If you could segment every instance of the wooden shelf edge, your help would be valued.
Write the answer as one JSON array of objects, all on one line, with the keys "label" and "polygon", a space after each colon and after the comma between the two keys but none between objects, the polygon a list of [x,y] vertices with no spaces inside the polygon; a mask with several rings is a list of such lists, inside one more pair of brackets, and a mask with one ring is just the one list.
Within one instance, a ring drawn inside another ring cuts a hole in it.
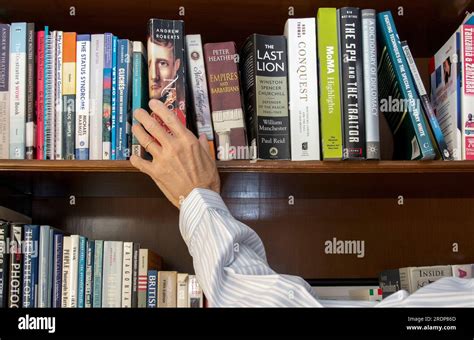
[{"label": "wooden shelf edge", "polygon": [[[283,161],[236,161],[217,161],[219,170],[221,173],[244,172],[271,173],[339,173],[343,174],[370,173],[474,173],[474,161],[377,161],[362,161],[358,162],[344,161],[305,161],[301,162]],[[122,173],[139,172],[127,161],[81,161],[75,160],[71,161],[65,160],[0,160],[0,172],[117,172]]]}]

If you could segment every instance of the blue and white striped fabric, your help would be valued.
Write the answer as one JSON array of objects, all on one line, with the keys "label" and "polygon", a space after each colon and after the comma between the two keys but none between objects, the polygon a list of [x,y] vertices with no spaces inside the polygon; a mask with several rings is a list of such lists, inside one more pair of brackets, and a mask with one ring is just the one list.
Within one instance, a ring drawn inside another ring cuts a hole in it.
[{"label": "blue and white striped fabric", "polygon": [[[180,219],[180,231],[192,257],[196,275],[211,307],[320,307],[327,306],[350,307],[360,306],[357,301],[338,302],[338,304],[328,304],[318,299],[313,289],[300,277],[279,274],[273,271],[268,265],[263,244],[257,234],[250,228],[237,220],[232,216],[219,194],[209,190],[195,188],[181,204]],[[448,307],[474,306],[474,280],[449,278],[440,280],[410,295],[403,291],[393,294],[382,302],[374,305],[379,307],[416,306]]]}]

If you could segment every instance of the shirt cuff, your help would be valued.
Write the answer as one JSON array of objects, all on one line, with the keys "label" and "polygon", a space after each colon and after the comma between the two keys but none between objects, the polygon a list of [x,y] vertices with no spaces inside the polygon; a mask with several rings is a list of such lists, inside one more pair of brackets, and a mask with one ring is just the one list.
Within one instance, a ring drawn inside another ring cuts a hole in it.
[{"label": "shirt cuff", "polygon": [[182,236],[189,249],[189,243],[196,228],[200,222],[206,211],[210,209],[217,210],[230,214],[229,211],[220,194],[208,189],[196,188],[191,191],[181,204],[180,210],[179,227]]}]

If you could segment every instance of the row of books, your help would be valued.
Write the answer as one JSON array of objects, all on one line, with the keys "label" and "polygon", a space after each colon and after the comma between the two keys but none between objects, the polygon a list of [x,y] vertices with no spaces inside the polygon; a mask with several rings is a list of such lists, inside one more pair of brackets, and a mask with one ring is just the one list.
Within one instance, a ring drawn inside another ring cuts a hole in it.
[{"label": "row of books", "polygon": [[[299,160],[380,159],[379,111],[383,113],[394,135],[395,159],[470,159],[469,138],[463,139],[461,151],[456,153],[444,120],[438,123],[439,106],[433,108],[407,44],[399,40],[391,12],[376,13],[373,9],[345,8],[319,8],[316,18],[288,19],[282,35],[272,36],[253,33],[238,52],[234,42],[202,43],[200,35],[184,35],[184,21],[151,19],[148,24],[147,49],[142,43],[117,38],[110,33],[90,35],[48,30],[35,32],[33,24],[21,23],[0,26],[0,51],[5,57],[0,59],[0,133],[0,158],[37,159],[127,159],[132,153],[144,157],[144,151],[131,133],[132,111],[140,107],[146,108],[149,97],[159,99],[193,132],[206,135],[217,159],[286,159]],[[461,34],[459,40],[463,50],[469,51],[469,34]],[[459,110],[469,112],[468,99]],[[467,99],[471,94],[466,90],[464,94]]]},{"label": "row of books", "polygon": [[160,307],[203,307],[203,293],[195,276],[174,271],[163,271],[162,258],[152,251],[140,247],[139,243],[115,241],[89,240],[81,235],[67,235],[62,231],[46,225],[37,225],[14,223],[0,220],[0,307],[19,308],[48,307],[58,308],[63,307],[76,308],[125,307],[155,308]]},{"label": "row of books", "polygon": [[399,290],[405,290],[409,293],[412,293],[421,288],[443,277],[454,277],[470,279],[474,277],[474,264],[458,264],[456,265],[444,265],[434,266],[412,267],[407,267],[383,271],[379,276],[379,284],[384,298]]}]

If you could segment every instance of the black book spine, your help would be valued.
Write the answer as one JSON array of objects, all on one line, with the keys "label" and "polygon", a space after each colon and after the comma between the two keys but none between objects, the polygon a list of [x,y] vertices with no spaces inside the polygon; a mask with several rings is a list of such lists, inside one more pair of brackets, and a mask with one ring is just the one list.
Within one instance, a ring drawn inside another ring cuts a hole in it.
[{"label": "black book spine", "polygon": [[379,285],[382,290],[382,294],[383,298],[385,298],[401,289],[401,284],[400,273],[399,269],[393,269],[387,270],[382,272],[379,276]]},{"label": "black book spine", "polygon": [[248,118],[249,137],[251,141],[251,146],[256,148],[256,157],[260,159],[291,159],[289,125],[287,56],[286,38],[282,36],[270,36],[254,34],[247,41],[242,51],[242,69],[244,86],[246,111]]},{"label": "black book spine", "polygon": [[9,263],[9,253],[7,250],[9,230],[9,223],[5,221],[0,221],[0,308],[4,308],[7,307],[8,291],[8,285]]},{"label": "black book spine", "polygon": [[133,243],[133,261],[132,282],[132,294],[131,307],[133,308],[137,308],[138,306],[138,276],[139,258],[139,254],[140,244],[138,243]]},{"label": "black book spine", "polygon": [[366,159],[365,111],[364,106],[363,69],[362,28],[360,10],[357,8],[346,7],[340,9],[340,28],[341,50],[341,64],[343,117],[343,159]]},{"label": "black book spine", "polygon": [[21,308],[22,278],[22,225],[18,224],[11,224],[10,235],[10,260],[9,277],[9,281],[8,308]]}]

